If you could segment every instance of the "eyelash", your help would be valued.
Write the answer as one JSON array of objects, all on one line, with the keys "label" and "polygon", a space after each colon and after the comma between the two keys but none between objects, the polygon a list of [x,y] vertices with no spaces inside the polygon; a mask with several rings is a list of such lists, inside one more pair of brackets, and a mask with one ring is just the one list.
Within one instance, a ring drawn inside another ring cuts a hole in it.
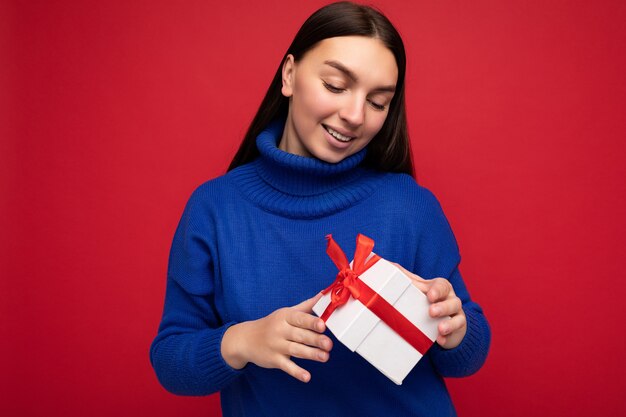
[{"label": "eyelash", "polygon": [[346,90],[345,89],[339,88],[327,83],[328,82],[322,81],[325,88],[329,90],[330,92],[335,93],[337,94],[342,92]]},{"label": "eyelash", "polygon": [[[331,92],[335,94],[338,94],[344,91],[345,91],[345,89],[336,87],[324,81],[322,81],[325,88]],[[369,100],[368,101],[372,107],[376,110],[380,111],[384,111],[386,108],[386,106],[378,104]]]}]

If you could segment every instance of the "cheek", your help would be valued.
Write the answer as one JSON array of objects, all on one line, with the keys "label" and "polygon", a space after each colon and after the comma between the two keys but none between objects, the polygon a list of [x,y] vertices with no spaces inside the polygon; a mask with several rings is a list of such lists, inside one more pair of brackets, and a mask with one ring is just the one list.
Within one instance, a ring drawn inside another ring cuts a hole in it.
[{"label": "cheek", "polygon": [[379,132],[383,125],[387,117],[387,113],[375,112],[371,114],[367,116],[369,116],[366,122],[367,126],[365,127],[368,132],[368,136],[373,137]]},{"label": "cheek", "polygon": [[309,116],[315,116],[324,117],[333,111],[336,106],[336,98],[324,91],[319,86],[315,85],[302,83],[297,85],[297,91],[294,92],[294,102],[298,111]]}]

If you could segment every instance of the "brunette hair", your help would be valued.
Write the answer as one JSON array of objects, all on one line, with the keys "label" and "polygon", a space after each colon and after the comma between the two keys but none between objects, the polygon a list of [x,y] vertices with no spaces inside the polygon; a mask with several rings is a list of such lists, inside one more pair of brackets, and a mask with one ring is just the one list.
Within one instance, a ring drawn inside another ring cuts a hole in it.
[{"label": "brunette hair", "polygon": [[380,12],[368,6],[342,1],[325,6],[315,12],[304,22],[284,56],[263,100],[241,144],[228,169],[229,171],[253,160],[257,157],[256,138],[270,122],[281,117],[286,118],[290,99],[282,95],[282,66],[288,54],[292,54],[296,62],[319,42],[328,38],[343,36],[363,36],[380,39],[394,55],[398,69],[398,75],[395,94],[390,103],[387,117],[381,129],[369,144],[364,165],[381,171],[402,172],[414,176],[406,118],[405,101],[405,77],[406,59],[404,47],[401,37],[389,20]]}]

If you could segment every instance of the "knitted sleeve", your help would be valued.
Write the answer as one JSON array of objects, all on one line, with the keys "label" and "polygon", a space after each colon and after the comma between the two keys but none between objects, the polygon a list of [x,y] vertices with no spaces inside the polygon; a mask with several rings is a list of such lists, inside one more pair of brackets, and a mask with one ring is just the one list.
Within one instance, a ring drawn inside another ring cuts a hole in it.
[{"label": "knitted sleeve", "polygon": [[200,194],[197,190],[189,200],[175,234],[171,249],[168,268],[166,292],[163,314],[157,335],[150,348],[150,357],[152,365],[161,384],[170,392],[181,395],[207,395],[218,391],[241,373],[227,365],[221,354],[221,343],[223,335],[227,328],[234,323],[223,323],[215,308],[213,264],[211,250],[213,243],[211,227],[205,214]]},{"label": "knitted sleeve", "polygon": [[444,377],[460,377],[467,376],[478,371],[485,361],[489,350],[491,335],[490,329],[487,321],[480,306],[471,299],[459,270],[460,257],[456,240],[439,203],[432,193],[428,192],[428,208],[425,212],[425,221],[427,225],[421,237],[416,265],[420,275],[428,279],[439,277],[447,278],[452,285],[456,294],[462,300],[462,306],[467,319],[467,331],[462,342],[454,349],[445,349],[436,344],[431,348],[428,354],[436,370]]}]

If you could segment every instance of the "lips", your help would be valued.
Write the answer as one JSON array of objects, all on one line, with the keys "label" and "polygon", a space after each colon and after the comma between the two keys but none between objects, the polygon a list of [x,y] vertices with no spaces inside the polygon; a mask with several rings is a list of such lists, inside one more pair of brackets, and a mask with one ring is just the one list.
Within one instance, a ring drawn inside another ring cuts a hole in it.
[{"label": "lips", "polygon": [[336,130],[333,129],[326,125],[322,124],[322,125],[327,132],[333,137],[338,140],[342,142],[349,142],[352,140],[356,138],[356,136],[349,136],[341,133]]}]

